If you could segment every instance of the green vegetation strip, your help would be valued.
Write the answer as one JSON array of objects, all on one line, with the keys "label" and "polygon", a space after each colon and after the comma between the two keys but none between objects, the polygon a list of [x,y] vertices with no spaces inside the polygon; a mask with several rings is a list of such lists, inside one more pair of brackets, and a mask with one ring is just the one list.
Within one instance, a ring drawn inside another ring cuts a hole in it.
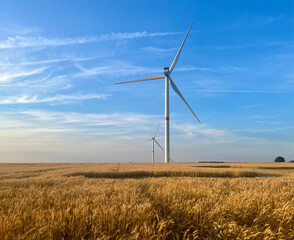
[{"label": "green vegetation strip", "polygon": [[130,172],[76,172],[65,175],[68,176],[83,176],[87,178],[110,178],[114,179],[133,178],[141,178],[156,177],[154,178],[161,177],[203,177],[224,178],[229,178],[248,177],[252,178],[257,177],[271,176],[273,175],[268,175],[255,172],[242,171],[234,172],[204,172],[182,171],[132,171]]},{"label": "green vegetation strip", "polygon": [[202,165],[198,166],[194,166],[192,167],[205,168],[231,168],[231,166],[225,165],[217,165],[219,166],[215,165]]}]

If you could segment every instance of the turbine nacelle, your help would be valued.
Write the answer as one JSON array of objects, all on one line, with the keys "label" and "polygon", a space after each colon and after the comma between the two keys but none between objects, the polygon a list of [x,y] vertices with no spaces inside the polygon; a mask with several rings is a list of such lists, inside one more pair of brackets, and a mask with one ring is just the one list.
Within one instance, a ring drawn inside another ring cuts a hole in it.
[{"label": "turbine nacelle", "polygon": [[169,67],[164,67],[164,74],[165,76],[169,76]]}]

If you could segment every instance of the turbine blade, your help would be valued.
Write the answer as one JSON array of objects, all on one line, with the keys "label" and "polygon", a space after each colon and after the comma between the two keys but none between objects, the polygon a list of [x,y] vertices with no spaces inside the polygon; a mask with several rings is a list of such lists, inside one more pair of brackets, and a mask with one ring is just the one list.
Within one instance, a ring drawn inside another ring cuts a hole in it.
[{"label": "turbine blade", "polygon": [[185,37],[175,57],[169,69],[169,71],[171,74],[176,65],[181,52],[184,45],[187,37],[193,24],[193,21],[189,28],[188,32],[187,32]]},{"label": "turbine blade", "polygon": [[169,81],[171,85],[174,90],[178,95],[184,102],[193,114],[198,121],[200,123],[201,123],[200,121],[189,105],[186,101],[181,93],[175,84],[172,80],[173,79],[169,78]]},{"label": "turbine blade", "polygon": [[144,142],[147,141],[154,140],[151,138],[149,139],[143,140]]},{"label": "turbine blade", "polygon": [[155,138],[154,140],[157,144],[162,150],[163,152],[164,150],[161,146],[156,140]]},{"label": "turbine blade", "polygon": [[152,76],[151,76],[135,80],[128,81],[124,82],[115,83],[114,85],[129,83],[144,81],[153,80],[164,78],[166,77],[163,75],[154,75]]},{"label": "turbine blade", "polygon": [[159,127],[160,123],[159,123],[155,133],[154,135],[154,139],[155,138]]}]

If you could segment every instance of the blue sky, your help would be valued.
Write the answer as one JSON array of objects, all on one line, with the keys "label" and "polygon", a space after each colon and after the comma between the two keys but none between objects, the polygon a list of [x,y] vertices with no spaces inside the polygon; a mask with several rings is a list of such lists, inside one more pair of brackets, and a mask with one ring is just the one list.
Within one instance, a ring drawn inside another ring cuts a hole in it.
[{"label": "blue sky", "polygon": [[[292,0],[274,1],[204,1],[1,1],[0,17],[0,140],[1,162],[120,162],[142,162],[151,161],[151,144],[141,141],[151,137],[159,122],[158,141],[164,146],[164,81],[160,80],[123,85],[114,85],[112,83],[131,80],[155,74],[162,74],[163,68],[170,65],[192,20],[194,24],[172,76],[179,89],[202,122],[198,124],[192,114],[174,92],[170,93],[171,129],[171,155],[176,162],[213,160],[232,161],[271,161],[280,154],[288,160],[294,159],[294,17]],[[164,162],[163,154],[158,147],[155,161]]]}]

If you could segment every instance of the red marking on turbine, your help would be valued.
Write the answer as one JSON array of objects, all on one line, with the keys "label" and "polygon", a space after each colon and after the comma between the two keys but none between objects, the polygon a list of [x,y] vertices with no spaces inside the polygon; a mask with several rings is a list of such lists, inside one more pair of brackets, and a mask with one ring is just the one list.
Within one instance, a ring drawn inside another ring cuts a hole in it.
[{"label": "red marking on turbine", "polygon": [[169,120],[169,117],[165,117],[165,120]]}]

